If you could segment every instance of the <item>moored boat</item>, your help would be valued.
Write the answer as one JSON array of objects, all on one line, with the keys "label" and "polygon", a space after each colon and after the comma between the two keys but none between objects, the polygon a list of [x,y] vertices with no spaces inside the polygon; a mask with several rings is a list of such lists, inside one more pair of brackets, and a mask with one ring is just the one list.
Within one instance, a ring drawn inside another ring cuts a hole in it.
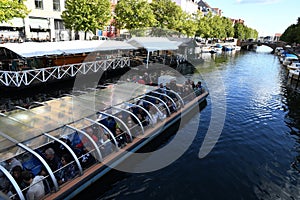
[{"label": "moored boat", "polygon": [[160,80],[165,87],[152,86],[129,82],[118,84],[109,85],[104,89],[94,90],[78,95],[70,95],[40,103],[35,107],[27,109],[19,107],[19,109],[11,112],[2,114],[0,118],[0,163],[1,181],[6,184],[0,189],[7,194],[11,199],[15,198],[24,199],[31,186],[22,185],[18,178],[12,173],[17,165],[23,171],[30,172],[31,179],[44,190],[42,195],[44,199],[70,199],[83,190],[89,185],[109,171],[111,167],[116,165],[135,152],[193,110],[206,99],[208,92],[201,87],[193,89],[189,84],[178,84],[172,77],[168,80]]}]

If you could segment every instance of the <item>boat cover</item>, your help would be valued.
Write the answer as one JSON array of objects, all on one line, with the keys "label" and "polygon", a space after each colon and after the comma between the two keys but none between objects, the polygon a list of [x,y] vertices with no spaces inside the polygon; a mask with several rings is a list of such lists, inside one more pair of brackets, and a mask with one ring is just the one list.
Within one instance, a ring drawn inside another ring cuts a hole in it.
[{"label": "boat cover", "polygon": [[0,44],[0,48],[4,48],[9,50],[17,54],[22,57],[26,58],[31,57],[47,56],[54,55],[66,55],[71,54],[86,53],[102,51],[119,50],[131,50],[137,48],[123,41],[109,40],[104,40],[98,41],[94,40],[90,41],[85,41],[77,40],[75,41],[49,42],[42,42],[40,43],[36,42],[14,43],[10,43]]},{"label": "boat cover", "polygon": [[141,96],[149,92],[157,89],[157,87],[128,82],[116,85],[111,85],[106,88],[81,95],[75,96],[67,96],[45,102],[44,105],[26,110],[21,110],[13,111],[4,116],[0,116],[0,162],[6,159],[7,152],[10,152],[14,156],[24,151],[16,146],[17,143],[22,143],[31,148],[35,149],[49,142],[42,136],[45,132],[56,137],[61,137],[62,130],[66,128],[66,125],[71,125],[80,129],[83,127],[83,119],[88,118],[95,119],[98,111],[106,112],[112,106],[119,106],[124,103]]},{"label": "boat cover", "polygon": [[172,41],[165,37],[134,37],[126,42],[137,48],[143,48],[147,50],[148,51],[167,50],[177,50],[178,48],[182,43],[183,42],[177,41]]}]

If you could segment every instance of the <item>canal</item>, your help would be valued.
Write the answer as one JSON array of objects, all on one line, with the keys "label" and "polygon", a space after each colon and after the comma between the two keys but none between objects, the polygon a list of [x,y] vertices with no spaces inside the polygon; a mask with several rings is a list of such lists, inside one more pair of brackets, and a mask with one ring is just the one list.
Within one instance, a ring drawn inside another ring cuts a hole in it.
[{"label": "canal", "polygon": [[[184,134],[188,134],[197,128],[197,134],[191,145],[181,157],[162,169],[146,173],[129,173],[112,170],[111,172],[82,193],[76,198],[99,199],[202,199],[208,200],[217,199],[300,199],[300,184],[299,180],[300,164],[300,108],[300,96],[288,85],[286,71],[280,64],[278,58],[270,53],[271,49],[264,47],[259,47],[256,52],[244,52],[203,56],[204,62],[196,67],[197,71],[192,77],[201,77],[210,92],[206,106],[200,113],[195,115],[179,132]],[[157,148],[167,145],[174,137],[170,137],[167,141],[163,141]],[[139,165],[143,164],[142,160]]]}]

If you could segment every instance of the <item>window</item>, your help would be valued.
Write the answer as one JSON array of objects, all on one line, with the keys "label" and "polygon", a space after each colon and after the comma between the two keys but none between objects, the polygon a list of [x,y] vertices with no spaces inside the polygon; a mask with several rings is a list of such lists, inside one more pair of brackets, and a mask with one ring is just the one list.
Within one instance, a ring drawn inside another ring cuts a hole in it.
[{"label": "window", "polygon": [[56,30],[65,30],[65,27],[62,20],[56,20],[54,21],[55,29]]},{"label": "window", "polygon": [[53,0],[53,10],[56,11],[60,11],[60,0]]},{"label": "window", "polygon": [[43,9],[43,0],[35,0],[35,8],[38,9]]}]

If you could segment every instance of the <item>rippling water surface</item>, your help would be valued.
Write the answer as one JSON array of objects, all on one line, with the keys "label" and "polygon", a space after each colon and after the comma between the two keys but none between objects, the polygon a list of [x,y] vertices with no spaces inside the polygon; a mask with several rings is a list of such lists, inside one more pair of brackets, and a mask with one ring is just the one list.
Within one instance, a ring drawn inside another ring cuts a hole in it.
[{"label": "rippling water surface", "polygon": [[[228,199],[300,199],[299,174],[300,168],[299,141],[300,97],[287,83],[285,70],[274,55],[270,54],[270,50],[262,47],[255,52],[242,52],[234,54],[226,54],[210,56],[203,56],[205,62],[197,67],[199,74],[203,79],[210,91],[207,106],[200,112],[200,122],[195,115],[180,132],[187,134],[199,125],[196,137],[188,150],[177,160],[167,167],[153,172],[135,174],[113,171],[77,197],[87,197],[92,199]],[[202,145],[209,130],[218,131],[217,127],[222,127],[222,132],[216,144],[210,153],[203,158],[199,158],[199,150]],[[225,120],[225,124],[218,124],[222,116]]]}]

